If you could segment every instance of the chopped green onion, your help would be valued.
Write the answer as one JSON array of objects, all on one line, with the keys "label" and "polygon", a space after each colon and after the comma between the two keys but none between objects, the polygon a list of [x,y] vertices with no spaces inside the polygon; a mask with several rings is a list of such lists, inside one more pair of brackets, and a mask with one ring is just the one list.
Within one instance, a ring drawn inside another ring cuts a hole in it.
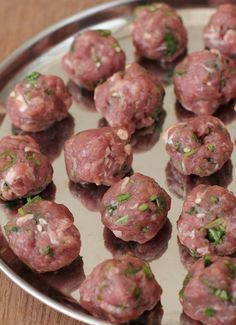
[{"label": "chopped green onion", "polygon": [[164,40],[166,44],[166,49],[165,54],[168,58],[169,57],[173,56],[176,52],[178,48],[178,41],[175,36],[171,32],[167,32],[164,37]]},{"label": "chopped green onion", "polygon": [[206,308],[204,311],[204,314],[208,317],[213,317],[215,315],[216,311],[212,308],[208,307],[210,308]]},{"label": "chopped green onion", "polygon": [[27,155],[26,158],[27,160],[31,161],[37,166],[41,166],[41,160],[38,159],[34,157],[33,153],[32,155]]},{"label": "chopped green onion", "polygon": [[155,202],[157,199],[157,195],[151,195],[150,197],[150,201],[153,202]]},{"label": "chopped green onion", "polygon": [[25,81],[35,87],[37,84],[38,78],[42,75],[38,72],[33,72],[31,73],[25,77]]},{"label": "chopped green onion", "polygon": [[207,267],[211,265],[213,263],[212,260],[211,260],[209,255],[207,253],[206,256],[205,254],[203,258],[204,264],[204,266]]},{"label": "chopped green onion", "polygon": [[219,201],[219,197],[215,196],[210,196],[209,200],[210,200],[211,203],[213,203],[217,204]]},{"label": "chopped green onion", "polygon": [[213,144],[208,144],[207,147],[208,150],[212,152],[215,152],[216,148],[217,147]]},{"label": "chopped green onion", "polygon": [[196,214],[197,212],[196,208],[197,207],[193,206],[187,211],[186,212],[187,214],[192,215]]},{"label": "chopped green onion", "polygon": [[129,200],[131,198],[132,194],[128,192],[126,193],[124,193],[117,196],[116,199],[118,202],[122,203]]},{"label": "chopped green onion", "polygon": [[111,35],[111,30],[107,30],[99,29],[94,31],[101,36],[107,37]]},{"label": "chopped green onion", "polygon": [[18,209],[18,213],[22,216],[23,216],[27,213],[26,212],[23,208],[24,207],[22,207]]},{"label": "chopped green onion", "polygon": [[39,251],[41,255],[46,256],[52,257],[54,256],[54,252],[52,248],[50,248],[52,247],[48,245],[48,246],[40,248],[40,249]]},{"label": "chopped green onion", "polygon": [[226,260],[225,262],[224,260],[225,265],[226,265],[231,276],[234,278],[236,277],[236,265],[232,262],[230,260]]},{"label": "chopped green onion", "polygon": [[117,225],[121,224],[125,224],[128,223],[129,219],[129,216],[128,215],[124,215],[124,216],[118,218],[115,222],[115,224],[119,224]]},{"label": "chopped green onion", "polygon": [[147,264],[143,266],[142,269],[145,274],[147,278],[152,279],[153,278],[153,274],[149,265],[148,266]]},{"label": "chopped green onion", "polygon": [[4,225],[4,230],[9,233],[14,232],[16,232],[20,229],[16,226],[10,226],[6,225],[5,227]]},{"label": "chopped green onion", "polygon": [[16,164],[17,160],[17,157],[15,153],[11,151],[7,151],[3,152],[0,156],[0,159],[6,159],[10,160],[6,162],[2,168],[3,171],[5,171],[12,167],[12,166]]},{"label": "chopped green onion", "polygon": [[138,211],[144,212],[148,210],[149,209],[149,205],[146,203],[141,204],[138,208],[140,210]]},{"label": "chopped green onion", "polygon": [[184,297],[184,292],[185,288],[191,279],[192,277],[192,273],[188,272],[184,279],[183,283],[183,287],[182,288],[179,292],[179,296],[182,300]]},{"label": "chopped green onion", "polygon": [[139,299],[142,293],[142,292],[141,288],[137,287],[135,287],[132,293],[134,298],[137,299]]},{"label": "chopped green onion", "polygon": [[52,90],[49,88],[48,88],[44,90],[44,94],[47,96],[50,96],[52,94]]},{"label": "chopped green onion", "polygon": [[198,150],[194,148],[185,147],[183,150],[184,151],[184,155],[185,157],[189,157],[195,154]]},{"label": "chopped green onion", "polygon": [[105,208],[109,215],[111,216],[113,213],[117,208],[117,206],[111,203],[112,204],[107,205],[106,208]]},{"label": "chopped green onion", "polygon": [[142,230],[143,233],[145,233],[149,232],[149,227],[147,226],[145,226]]}]

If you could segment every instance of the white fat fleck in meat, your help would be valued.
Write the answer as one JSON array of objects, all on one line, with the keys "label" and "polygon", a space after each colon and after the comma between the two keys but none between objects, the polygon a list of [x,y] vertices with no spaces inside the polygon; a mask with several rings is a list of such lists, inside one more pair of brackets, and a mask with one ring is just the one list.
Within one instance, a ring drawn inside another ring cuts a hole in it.
[{"label": "white fat fleck in meat", "polygon": [[22,112],[26,111],[28,107],[28,106],[23,96],[22,95],[18,95],[16,98],[16,100],[19,104],[20,106],[19,111]]},{"label": "white fat fleck in meat", "polygon": [[116,230],[118,231],[113,231],[114,235],[117,237],[121,237],[122,233],[123,232]]},{"label": "white fat fleck in meat", "polygon": [[196,238],[195,237],[195,230],[193,230],[187,235],[192,239]]},{"label": "white fat fleck in meat", "polygon": [[128,140],[129,134],[128,136],[128,132],[124,129],[118,129],[118,131],[116,132],[118,136],[121,140]]},{"label": "white fat fleck in meat", "polygon": [[26,146],[24,149],[25,152],[35,152],[39,153],[40,151],[35,148]]},{"label": "white fat fleck in meat", "polygon": [[196,216],[197,218],[202,219],[206,216],[205,215],[204,213],[197,213]]},{"label": "white fat fleck in meat", "polygon": [[200,204],[202,200],[202,198],[201,197],[197,197],[195,200],[196,205],[197,204]]},{"label": "white fat fleck in meat", "polygon": [[122,192],[126,189],[126,185],[127,185],[130,179],[129,177],[125,177],[123,180],[122,184],[121,185],[121,192]]},{"label": "white fat fleck in meat", "polygon": [[15,97],[16,95],[15,91],[12,91],[9,96],[10,97]]},{"label": "white fat fleck in meat", "polygon": [[198,254],[199,252],[199,255],[204,255],[208,253],[209,253],[209,251],[208,247],[203,247],[201,248],[197,248],[196,250]]},{"label": "white fat fleck in meat", "polygon": [[39,221],[39,224],[43,226],[48,224],[48,222],[43,218],[39,218],[38,223]]},{"label": "white fat fleck in meat", "polygon": [[200,66],[202,66],[206,71],[210,73],[214,73],[215,71],[215,69],[213,68],[211,68],[203,64],[200,64]]},{"label": "white fat fleck in meat", "polygon": [[150,218],[151,221],[155,221],[157,218],[156,214],[152,214]]},{"label": "white fat fleck in meat", "polygon": [[144,39],[148,40],[152,38],[152,34],[147,32],[145,32],[144,35]]},{"label": "white fat fleck in meat", "polygon": [[224,37],[224,41],[225,41],[232,44],[233,46],[235,43],[236,31],[232,29],[230,29],[225,33]]},{"label": "white fat fleck in meat", "polygon": [[128,156],[129,154],[130,156],[132,149],[132,148],[130,144],[126,144],[128,145],[125,145],[124,149]]},{"label": "white fat fleck in meat", "polygon": [[43,229],[42,225],[38,224],[37,227],[38,231],[41,232],[43,231]]},{"label": "white fat fleck in meat", "polygon": [[22,226],[28,221],[33,219],[34,217],[34,215],[32,214],[27,214],[21,217],[18,217],[16,221],[17,226],[21,227]]},{"label": "white fat fleck in meat", "polygon": [[60,243],[57,237],[57,233],[54,231],[50,229],[50,226],[48,229],[48,235],[50,240],[52,244],[57,245],[61,244]]}]

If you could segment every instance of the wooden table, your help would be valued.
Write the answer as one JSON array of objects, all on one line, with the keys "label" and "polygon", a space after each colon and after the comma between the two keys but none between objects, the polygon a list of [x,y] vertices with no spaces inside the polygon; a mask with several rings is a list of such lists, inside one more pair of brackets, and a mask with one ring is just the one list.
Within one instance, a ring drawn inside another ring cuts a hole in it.
[{"label": "wooden table", "polygon": [[[48,26],[62,19],[89,7],[106,2],[106,0],[16,0],[0,0],[0,20],[1,24],[0,33],[0,62],[25,41]],[[9,280],[7,277],[0,272],[0,325],[45,325],[79,325],[80,322],[76,321],[57,312],[38,301],[26,293]]]}]

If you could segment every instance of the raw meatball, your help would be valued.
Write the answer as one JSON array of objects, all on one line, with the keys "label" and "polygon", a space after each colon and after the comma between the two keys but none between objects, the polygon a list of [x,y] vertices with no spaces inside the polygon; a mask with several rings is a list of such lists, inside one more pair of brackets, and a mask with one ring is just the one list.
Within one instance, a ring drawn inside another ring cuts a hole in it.
[{"label": "raw meatball", "polygon": [[132,256],[127,255],[120,258],[107,260],[96,266],[92,272],[82,284],[80,288],[80,304],[94,316],[114,322],[125,322],[138,317],[146,310],[151,310],[157,303],[160,299],[162,289],[156,281],[148,264]]},{"label": "raw meatball", "polygon": [[132,26],[132,37],[135,48],[136,47],[138,55],[153,60],[158,60],[162,62],[173,62],[175,59],[186,51],[187,43],[187,34],[181,18],[173,8],[163,3],[154,4],[138,7],[135,12],[136,17]]},{"label": "raw meatball", "polygon": [[96,88],[95,93],[95,104],[97,111],[103,115],[111,126],[116,127],[126,128],[130,134],[134,133],[135,129],[138,129],[150,126],[157,120],[162,109],[164,94],[164,89],[160,83],[155,84],[149,76],[146,70],[136,63],[134,63],[126,67],[125,72],[118,72],[101,85]]},{"label": "raw meatball", "polygon": [[154,179],[135,172],[132,176],[127,177],[113,185],[105,194],[102,200],[101,208],[102,220],[105,226],[109,228],[114,233],[116,237],[120,238],[126,241],[134,241],[140,243],[145,243],[154,237],[163,226],[167,219],[167,214],[170,208],[171,199],[164,189],[162,189]]},{"label": "raw meatball", "polygon": [[215,186],[199,185],[192,190],[186,198],[183,207],[181,215],[177,223],[179,241],[189,249],[192,255],[197,256],[201,256],[207,253],[219,255],[230,255],[236,252],[236,198],[233,193],[219,186]]},{"label": "raw meatball", "polygon": [[200,117],[191,118],[183,122],[178,122],[166,130],[164,137],[166,144],[166,150],[172,159],[172,163],[182,174],[187,175],[194,174],[201,177],[210,175],[221,169],[225,163],[230,157],[233,150],[233,145],[228,132],[223,123],[215,117],[211,116],[198,116]]},{"label": "raw meatball", "polygon": [[68,116],[68,111],[72,103],[72,99],[62,79],[56,76],[47,75],[43,75],[37,72],[33,72],[26,76],[24,80],[20,81],[15,88],[10,94],[7,101],[7,111],[13,124],[17,127],[28,132],[38,132],[46,129],[56,122],[60,121]]},{"label": "raw meatball", "polygon": [[120,179],[127,174],[131,167],[133,157],[131,145],[128,142],[128,134],[125,130],[108,127],[105,127],[101,129],[94,129],[83,131],[73,136],[68,140],[66,141],[64,149],[65,153],[65,162],[68,175],[71,181],[78,183],[94,183],[97,185],[107,185],[109,186]]},{"label": "raw meatball", "polygon": [[212,257],[207,255],[192,265],[192,266],[184,281],[183,288],[180,292],[180,300],[183,306],[184,312],[193,319],[201,321],[203,324],[212,325],[236,325],[236,303],[235,299],[236,295],[236,258],[222,257]]},{"label": "raw meatball", "polygon": [[18,216],[10,221],[4,226],[5,234],[8,240],[10,247],[19,258],[32,269],[38,272],[46,272],[55,271],[69,264],[79,256],[81,243],[79,230],[72,224],[74,220],[70,211],[63,205],[54,203],[54,202],[43,200],[38,196],[37,196],[32,199],[29,199],[27,203],[18,210]]},{"label": "raw meatball", "polygon": [[206,48],[211,48],[218,49],[222,53],[231,57],[236,58],[236,6],[232,4],[226,4],[220,6],[215,13],[211,16],[209,21],[207,25],[204,29],[203,36]]},{"label": "raw meatball", "polygon": [[221,105],[228,102],[232,99],[236,97],[236,65],[234,61],[214,50],[209,51],[204,49],[203,51],[195,52],[189,55],[180,63],[175,67],[174,88],[177,98],[184,108],[199,115],[206,114],[213,114],[217,109]]},{"label": "raw meatball", "polygon": [[89,31],[86,31],[78,35],[73,42],[69,52],[63,58],[62,64],[69,77],[78,85],[88,90],[94,90],[97,85],[103,82],[114,73],[124,69],[126,57],[117,40],[111,35],[111,31],[107,30],[93,30]]},{"label": "raw meatball", "polygon": [[52,167],[47,157],[40,152],[38,144],[29,136],[22,136],[6,136],[0,140],[0,197],[4,200],[16,200],[14,199],[25,197],[39,193],[51,182],[53,173]]}]

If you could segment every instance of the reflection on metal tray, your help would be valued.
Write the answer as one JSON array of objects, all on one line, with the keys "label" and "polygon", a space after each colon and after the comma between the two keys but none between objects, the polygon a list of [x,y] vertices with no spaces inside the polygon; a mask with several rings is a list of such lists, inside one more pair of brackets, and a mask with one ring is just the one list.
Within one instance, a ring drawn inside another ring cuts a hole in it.
[{"label": "reflection on metal tray", "polygon": [[[17,259],[8,247],[2,235],[0,237],[0,269],[22,288],[43,302],[65,314],[89,324],[109,324],[106,322],[97,320],[82,310],[77,302],[79,298],[78,287],[83,279],[97,264],[113,255],[119,255],[122,250],[132,249],[139,256],[150,261],[152,269],[163,289],[163,293],[161,301],[163,308],[159,306],[151,313],[146,313],[140,320],[140,324],[159,324],[160,319],[162,324],[170,325],[177,324],[184,318],[178,296],[186,270],[181,262],[181,249],[177,243],[176,222],[181,211],[183,194],[200,181],[198,179],[182,178],[168,165],[169,159],[164,147],[161,132],[177,120],[185,119],[192,115],[177,105],[171,84],[172,70],[160,68],[157,64],[151,63],[151,69],[166,84],[166,95],[164,103],[165,113],[161,122],[151,129],[136,135],[132,140],[135,147],[133,170],[155,178],[172,196],[172,208],[168,215],[169,221],[163,230],[162,237],[153,239],[147,246],[133,245],[129,248],[118,241],[119,250],[117,250],[117,239],[103,227],[98,210],[100,198],[105,189],[92,186],[85,188],[70,183],[66,174],[62,150],[64,141],[74,132],[97,127],[103,123],[100,116],[95,111],[92,97],[80,92],[78,88],[70,82],[69,86],[74,98],[74,102],[70,112],[71,116],[48,131],[39,133],[36,140],[41,144],[42,150],[50,156],[55,172],[53,180],[54,184],[45,192],[44,196],[68,206],[75,218],[75,223],[80,230],[82,239],[82,249],[80,258],[66,268],[53,274],[38,275],[33,273]],[[111,29],[120,42],[127,55],[127,64],[135,61],[135,55],[131,40],[129,27],[134,7],[148,1],[115,1],[89,10],[67,19],[42,33],[11,55],[0,67],[0,102],[3,104],[14,85],[30,71],[35,70],[43,73],[60,75],[66,82],[68,79],[61,66],[61,58],[68,49],[72,41],[72,35],[78,31],[87,28],[100,28]],[[189,52],[203,49],[202,29],[214,9],[206,7],[206,1],[190,1],[180,0],[167,2],[174,5],[178,4],[180,14],[187,28],[189,36]],[[230,189],[235,191],[235,167],[236,159],[235,152],[230,163],[216,176],[204,182],[219,182]],[[233,109],[220,109],[216,115],[224,121],[234,140],[236,140],[235,127],[235,113]],[[9,218],[13,217],[16,206],[2,203],[0,207],[0,224],[4,224]],[[0,131],[0,137],[19,131],[13,129],[7,116],[3,121]],[[217,3],[223,1],[208,1],[208,5]]]}]

